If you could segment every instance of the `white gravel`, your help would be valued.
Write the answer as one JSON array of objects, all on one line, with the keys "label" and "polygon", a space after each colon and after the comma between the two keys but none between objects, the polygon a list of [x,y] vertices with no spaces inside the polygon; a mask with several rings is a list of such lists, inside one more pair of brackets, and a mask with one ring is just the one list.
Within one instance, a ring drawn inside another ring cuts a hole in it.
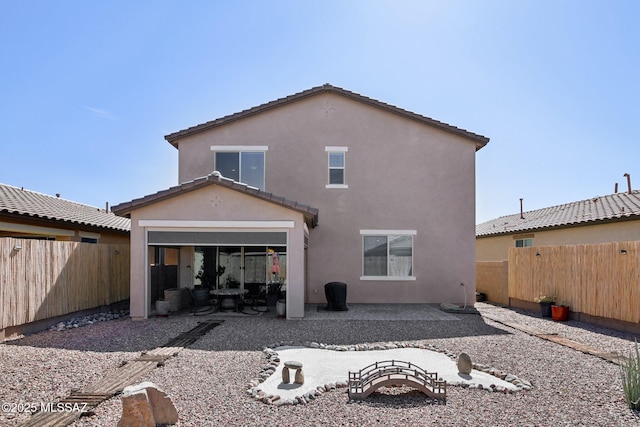
[{"label": "white gravel", "polygon": [[[459,321],[288,321],[266,316],[251,318],[230,318],[143,379],[155,383],[166,391],[178,410],[180,421],[177,426],[255,425],[261,426],[354,425],[530,426],[557,425],[586,426],[640,426],[640,416],[627,408],[623,398],[617,365],[523,333],[476,315],[459,314]],[[474,362],[492,366],[531,381],[534,390],[506,394],[449,386],[447,404],[437,404],[404,387],[394,388],[357,403],[349,402],[345,389],[326,393],[305,405],[275,407],[253,400],[246,393],[247,385],[267,362],[263,348],[284,341],[313,341],[331,344],[350,344],[395,341],[408,341],[429,344],[458,353],[467,352]],[[0,402],[23,405],[57,400],[96,381],[120,365],[194,327],[202,318],[186,315],[138,322],[120,319],[63,331],[47,331],[0,345]],[[486,304],[476,304],[480,311],[503,319],[529,324],[606,351],[627,354],[633,347],[634,336],[575,322],[557,323],[541,318],[535,313],[503,309]],[[73,426],[116,426],[121,414],[120,398],[116,396],[97,407],[93,416],[83,417]],[[29,414],[0,412],[0,426],[15,426],[28,419]]]}]

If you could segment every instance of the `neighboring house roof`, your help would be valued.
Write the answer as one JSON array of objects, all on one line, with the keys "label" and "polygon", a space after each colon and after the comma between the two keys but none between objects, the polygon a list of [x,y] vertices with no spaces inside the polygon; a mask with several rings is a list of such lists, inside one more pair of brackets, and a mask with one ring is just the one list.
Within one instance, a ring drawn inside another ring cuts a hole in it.
[{"label": "neighboring house roof", "polygon": [[640,220],[640,193],[637,189],[629,193],[618,193],[541,209],[522,213],[523,219],[519,213],[502,217],[480,224],[476,226],[476,237],[487,237],[496,235],[520,233],[529,231],[589,225],[597,223],[630,220]]},{"label": "neighboring house roof", "polygon": [[192,180],[159,192],[113,206],[112,211],[119,215],[129,215],[132,211],[151,204],[211,185],[219,185],[284,207],[299,212],[303,214],[307,223],[314,228],[318,223],[318,209],[290,200],[262,191],[257,188],[224,177],[218,172],[214,171],[209,175]]},{"label": "neighboring house roof", "polygon": [[476,143],[476,150],[479,150],[489,142],[489,138],[468,131],[437,120],[408,111],[400,108],[335,86],[328,84],[316,87],[239,112],[166,135],[165,139],[177,148],[177,142],[180,138],[198,133],[215,127],[220,126],[257,114],[322,93],[331,93],[343,96],[402,116],[409,119],[417,121],[472,140]]},{"label": "neighboring house roof", "polygon": [[0,213],[12,214],[27,217],[59,221],[65,223],[81,225],[125,232],[130,232],[130,220],[108,212],[106,210],[70,201],[60,198],[0,183]]}]

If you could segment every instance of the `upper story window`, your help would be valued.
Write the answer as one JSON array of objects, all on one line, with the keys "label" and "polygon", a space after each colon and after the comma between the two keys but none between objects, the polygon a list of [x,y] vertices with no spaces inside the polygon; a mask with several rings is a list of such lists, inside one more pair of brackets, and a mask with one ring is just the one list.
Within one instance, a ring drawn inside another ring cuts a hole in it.
[{"label": "upper story window", "polygon": [[347,188],[345,172],[345,162],[346,152],[348,152],[348,147],[340,147],[328,146],[324,148],[328,155],[328,183],[325,188]]},{"label": "upper story window", "polygon": [[225,177],[264,190],[265,188],[265,153],[269,148],[265,146],[212,146],[211,150],[215,152],[214,169],[218,171]]},{"label": "upper story window", "polygon": [[361,230],[360,233],[363,237],[363,275],[360,280],[416,280],[413,271],[413,237],[417,232],[414,230]]}]

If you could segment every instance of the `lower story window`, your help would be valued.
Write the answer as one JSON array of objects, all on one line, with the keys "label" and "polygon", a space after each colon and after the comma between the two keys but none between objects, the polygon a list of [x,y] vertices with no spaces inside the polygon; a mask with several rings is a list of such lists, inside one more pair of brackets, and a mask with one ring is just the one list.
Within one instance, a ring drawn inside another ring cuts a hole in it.
[{"label": "lower story window", "polygon": [[362,230],[360,235],[363,235],[363,274],[362,279],[367,280],[383,279],[387,280],[391,279],[400,280],[413,280],[413,237],[416,233],[410,230],[395,231],[393,230]]}]

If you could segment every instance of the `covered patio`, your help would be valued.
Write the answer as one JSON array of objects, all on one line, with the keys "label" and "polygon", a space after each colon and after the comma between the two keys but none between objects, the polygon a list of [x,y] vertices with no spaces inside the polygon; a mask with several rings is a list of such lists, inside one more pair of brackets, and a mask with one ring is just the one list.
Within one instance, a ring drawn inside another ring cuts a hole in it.
[{"label": "covered patio", "polygon": [[209,175],[136,200],[112,207],[116,214],[131,217],[131,317],[140,319],[149,317],[156,299],[162,298],[163,290],[173,288],[239,289],[248,291],[263,287],[286,289],[286,319],[300,319],[304,316],[305,286],[305,258],[307,254],[309,230],[317,225],[318,209],[291,201],[223,177],[215,172]]}]

